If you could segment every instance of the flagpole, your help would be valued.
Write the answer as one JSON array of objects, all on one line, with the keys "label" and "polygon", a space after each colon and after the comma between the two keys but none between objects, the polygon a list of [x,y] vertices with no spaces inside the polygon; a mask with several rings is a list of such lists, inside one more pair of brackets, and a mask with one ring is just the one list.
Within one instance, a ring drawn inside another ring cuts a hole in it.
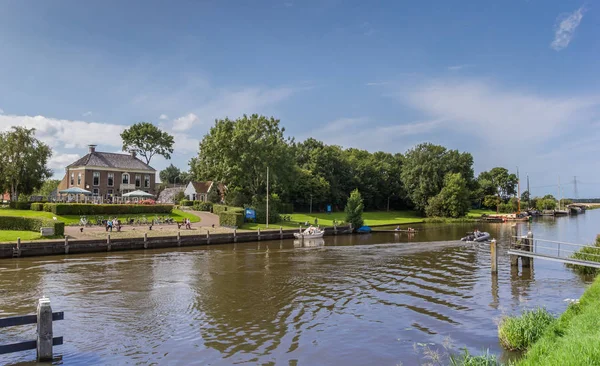
[{"label": "flagpole", "polygon": [[270,227],[269,226],[269,167],[267,167],[267,188],[266,207],[266,228]]}]

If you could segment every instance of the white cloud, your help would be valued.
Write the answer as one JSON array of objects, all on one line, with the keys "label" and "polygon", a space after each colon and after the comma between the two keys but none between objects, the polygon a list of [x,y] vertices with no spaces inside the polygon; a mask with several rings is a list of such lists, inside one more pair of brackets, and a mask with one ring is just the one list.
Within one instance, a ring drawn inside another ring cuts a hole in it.
[{"label": "white cloud", "polygon": [[583,14],[585,10],[584,7],[581,7],[572,13],[561,16],[555,27],[555,36],[551,46],[554,50],[559,51],[567,47],[571,41],[574,35],[575,30],[579,25],[583,17]]},{"label": "white cloud", "polygon": [[58,153],[55,151],[50,159],[49,158],[48,166],[52,169],[56,171],[61,171],[68,165],[78,160],[81,156],[80,154]]},{"label": "white cloud", "polygon": [[0,115],[0,131],[4,131],[9,130],[11,126],[21,126],[36,129],[36,136],[52,147],[69,148],[84,148],[90,144],[113,146],[121,146],[120,133],[127,127],[122,125],[92,122],[64,120],[40,116],[32,116]]},{"label": "white cloud", "polygon": [[82,114],[83,117],[87,117],[92,116],[93,113],[90,111],[88,111]]},{"label": "white cloud", "polygon": [[572,97],[548,97],[515,90],[506,90],[485,82],[474,80],[464,81],[439,81],[425,84],[400,94],[400,100],[434,119],[442,119],[451,122],[453,128],[477,137],[491,144],[506,146],[525,143],[544,142],[549,138],[557,136],[562,132],[591,116],[589,112],[594,107],[600,105],[600,96]]},{"label": "white cloud", "polygon": [[199,119],[197,115],[193,113],[190,113],[186,115],[175,119],[172,123],[172,129],[175,131],[185,131],[190,129],[195,123],[199,122]]},{"label": "white cloud", "polygon": [[159,117],[160,120],[168,120],[169,117],[165,114],[161,114]]}]

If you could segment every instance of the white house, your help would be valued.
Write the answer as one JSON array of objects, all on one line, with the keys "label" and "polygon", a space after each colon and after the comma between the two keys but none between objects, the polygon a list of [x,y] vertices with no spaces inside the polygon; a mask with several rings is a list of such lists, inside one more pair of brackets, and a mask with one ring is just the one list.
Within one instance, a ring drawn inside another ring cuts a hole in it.
[{"label": "white house", "polygon": [[190,182],[186,187],[184,192],[186,199],[194,201],[200,201],[207,202],[209,192],[214,189],[218,189],[217,192],[221,194],[221,199],[223,199],[226,188],[222,183],[215,184],[215,182],[211,181],[206,181],[202,182]]}]

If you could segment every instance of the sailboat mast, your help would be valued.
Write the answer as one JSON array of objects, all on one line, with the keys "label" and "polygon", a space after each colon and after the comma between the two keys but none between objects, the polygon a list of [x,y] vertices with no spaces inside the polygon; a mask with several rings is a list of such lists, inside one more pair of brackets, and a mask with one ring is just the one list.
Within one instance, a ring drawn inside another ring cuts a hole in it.
[{"label": "sailboat mast", "polygon": [[519,170],[517,166],[517,171],[518,189],[518,197],[517,195],[518,203],[518,209],[517,214],[520,214],[520,199],[521,201],[520,192],[520,185]]}]

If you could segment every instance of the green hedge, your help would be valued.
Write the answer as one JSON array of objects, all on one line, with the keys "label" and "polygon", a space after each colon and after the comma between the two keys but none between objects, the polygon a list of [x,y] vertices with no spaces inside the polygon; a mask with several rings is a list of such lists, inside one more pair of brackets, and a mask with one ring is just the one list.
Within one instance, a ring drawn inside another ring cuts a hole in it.
[{"label": "green hedge", "polygon": [[48,210],[57,215],[100,215],[119,214],[123,215],[132,214],[170,214],[175,206],[171,205],[152,205],[118,204],[68,204],[59,203],[55,204],[44,204],[44,211]]},{"label": "green hedge", "polygon": [[31,204],[30,202],[12,201],[8,204],[11,209],[24,210],[30,210]]},{"label": "green hedge", "polygon": [[223,211],[219,213],[220,225],[230,227],[241,227],[244,223],[244,217],[242,213],[238,211]]},{"label": "green hedge", "polygon": [[43,211],[47,212],[51,212],[53,211],[52,209],[54,204],[50,203],[44,203],[43,206]]},{"label": "green hedge", "polygon": [[193,209],[197,211],[201,211],[212,212],[213,204],[214,203],[208,202],[198,201],[194,201],[193,205]]},{"label": "green hedge", "polygon": [[213,204],[213,213],[217,215],[218,215],[222,212],[237,212],[239,213],[244,212],[244,208],[231,206],[217,204]]},{"label": "green hedge", "polygon": [[64,236],[64,228],[65,226],[63,222],[51,220],[35,218],[31,218],[8,216],[3,216],[0,220],[0,230],[30,231],[39,232],[42,227],[53,227],[56,236]]},{"label": "green hedge", "polygon": [[31,210],[36,211],[43,211],[44,203],[32,203],[31,206]]},{"label": "green hedge", "polygon": [[193,206],[194,202],[195,201],[191,201],[189,200],[188,200],[185,199],[181,200],[179,204],[181,205],[179,206]]}]

